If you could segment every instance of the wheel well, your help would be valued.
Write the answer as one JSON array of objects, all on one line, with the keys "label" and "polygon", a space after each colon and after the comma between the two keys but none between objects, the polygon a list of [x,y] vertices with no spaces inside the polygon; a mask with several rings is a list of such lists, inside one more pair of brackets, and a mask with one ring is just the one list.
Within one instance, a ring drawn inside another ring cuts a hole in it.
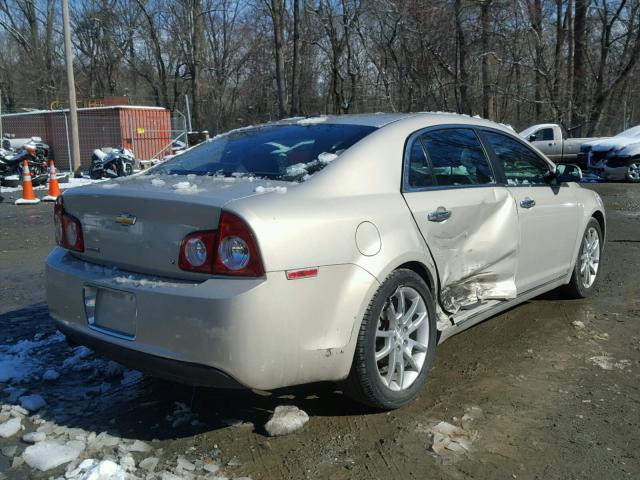
[{"label": "wheel well", "polygon": [[605,222],[603,213],[599,211],[595,211],[592,215],[592,217],[596,219],[598,222],[600,226],[602,232],[603,238],[606,238],[605,229]]},{"label": "wheel well", "polygon": [[413,262],[408,262],[397,267],[399,269],[403,268],[411,270],[420,275],[427,285],[430,291],[435,298],[436,293],[434,290],[434,284],[433,280],[429,271],[425,265],[421,263],[416,261],[411,261]]}]

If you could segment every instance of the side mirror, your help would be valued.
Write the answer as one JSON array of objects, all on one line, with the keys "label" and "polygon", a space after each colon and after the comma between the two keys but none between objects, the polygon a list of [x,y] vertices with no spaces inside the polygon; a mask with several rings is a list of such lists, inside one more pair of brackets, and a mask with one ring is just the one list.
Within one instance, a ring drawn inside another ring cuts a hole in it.
[{"label": "side mirror", "polygon": [[528,141],[531,142],[532,142],[536,140],[537,138],[536,134],[531,134],[530,136],[529,134]]},{"label": "side mirror", "polygon": [[558,183],[573,182],[578,182],[583,178],[582,170],[577,165],[571,164],[558,164],[556,170],[556,179]]}]

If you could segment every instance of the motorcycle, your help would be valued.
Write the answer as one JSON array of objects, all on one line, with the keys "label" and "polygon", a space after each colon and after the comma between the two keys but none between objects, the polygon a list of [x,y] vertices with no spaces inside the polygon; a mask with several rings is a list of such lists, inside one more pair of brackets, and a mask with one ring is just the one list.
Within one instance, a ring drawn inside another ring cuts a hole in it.
[{"label": "motorcycle", "polygon": [[92,179],[113,178],[132,175],[135,161],[135,157],[132,151],[125,148],[120,149],[116,148],[106,150],[97,149],[92,153],[91,165],[89,170],[89,174]]},{"label": "motorcycle", "polygon": [[45,182],[47,177],[49,146],[41,141],[31,139],[26,142],[16,152],[5,149],[0,149],[0,179],[5,186],[18,186],[22,180],[24,160],[26,160],[32,177],[32,182],[35,185]]}]

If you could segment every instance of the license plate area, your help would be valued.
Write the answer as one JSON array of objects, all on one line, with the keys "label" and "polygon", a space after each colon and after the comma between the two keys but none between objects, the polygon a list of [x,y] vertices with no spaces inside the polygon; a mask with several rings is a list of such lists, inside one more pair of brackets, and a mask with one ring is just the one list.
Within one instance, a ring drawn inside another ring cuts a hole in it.
[{"label": "license plate area", "polygon": [[137,306],[135,294],[129,292],[108,288],[86,285],[84,289],[84,300],[86,316],[89,328],[95,331],[127,340],[133,340],[136,334]]}]

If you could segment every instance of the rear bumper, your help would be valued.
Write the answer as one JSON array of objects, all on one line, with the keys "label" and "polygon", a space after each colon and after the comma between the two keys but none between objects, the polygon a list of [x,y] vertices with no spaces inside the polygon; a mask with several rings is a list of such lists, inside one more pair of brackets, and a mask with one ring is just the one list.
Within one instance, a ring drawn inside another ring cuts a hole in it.
[{"label": "rear bumper", "polygon": [[135,369],[159,378],[185,384],[211,387],[240,389],[245,387],[222,371],[208,366],[160,357],[117,345],[113,343],[81,331],[69,328],[63,324],[57,322],[58,329],[72,342],[89,347],[90,349],[130,368]]},{"label": "rear bumper", "polygon": [[[131,367],[185,383],[214,386],[242,386],[264,390],[317,381],[342,379],[348,375],[355,346],[356,332],[368,298],[378,284],[374,277],[357,265],[338,265],[321,267],[316,278],[288,281],[284,272],[271,272],[259,279],[211,278],[198,283],[167,280],[161,282],[154,278],[110,269],[80,260],[64,250],[56,247],[46,259],[46,290],[50,314],[61,330],[71,338]],[[95,328],[90,323],[91,316],[85,303],[86,287],[126,292],[135,296],[135,312],[124,322],[130,335],[125,336]]]}]

